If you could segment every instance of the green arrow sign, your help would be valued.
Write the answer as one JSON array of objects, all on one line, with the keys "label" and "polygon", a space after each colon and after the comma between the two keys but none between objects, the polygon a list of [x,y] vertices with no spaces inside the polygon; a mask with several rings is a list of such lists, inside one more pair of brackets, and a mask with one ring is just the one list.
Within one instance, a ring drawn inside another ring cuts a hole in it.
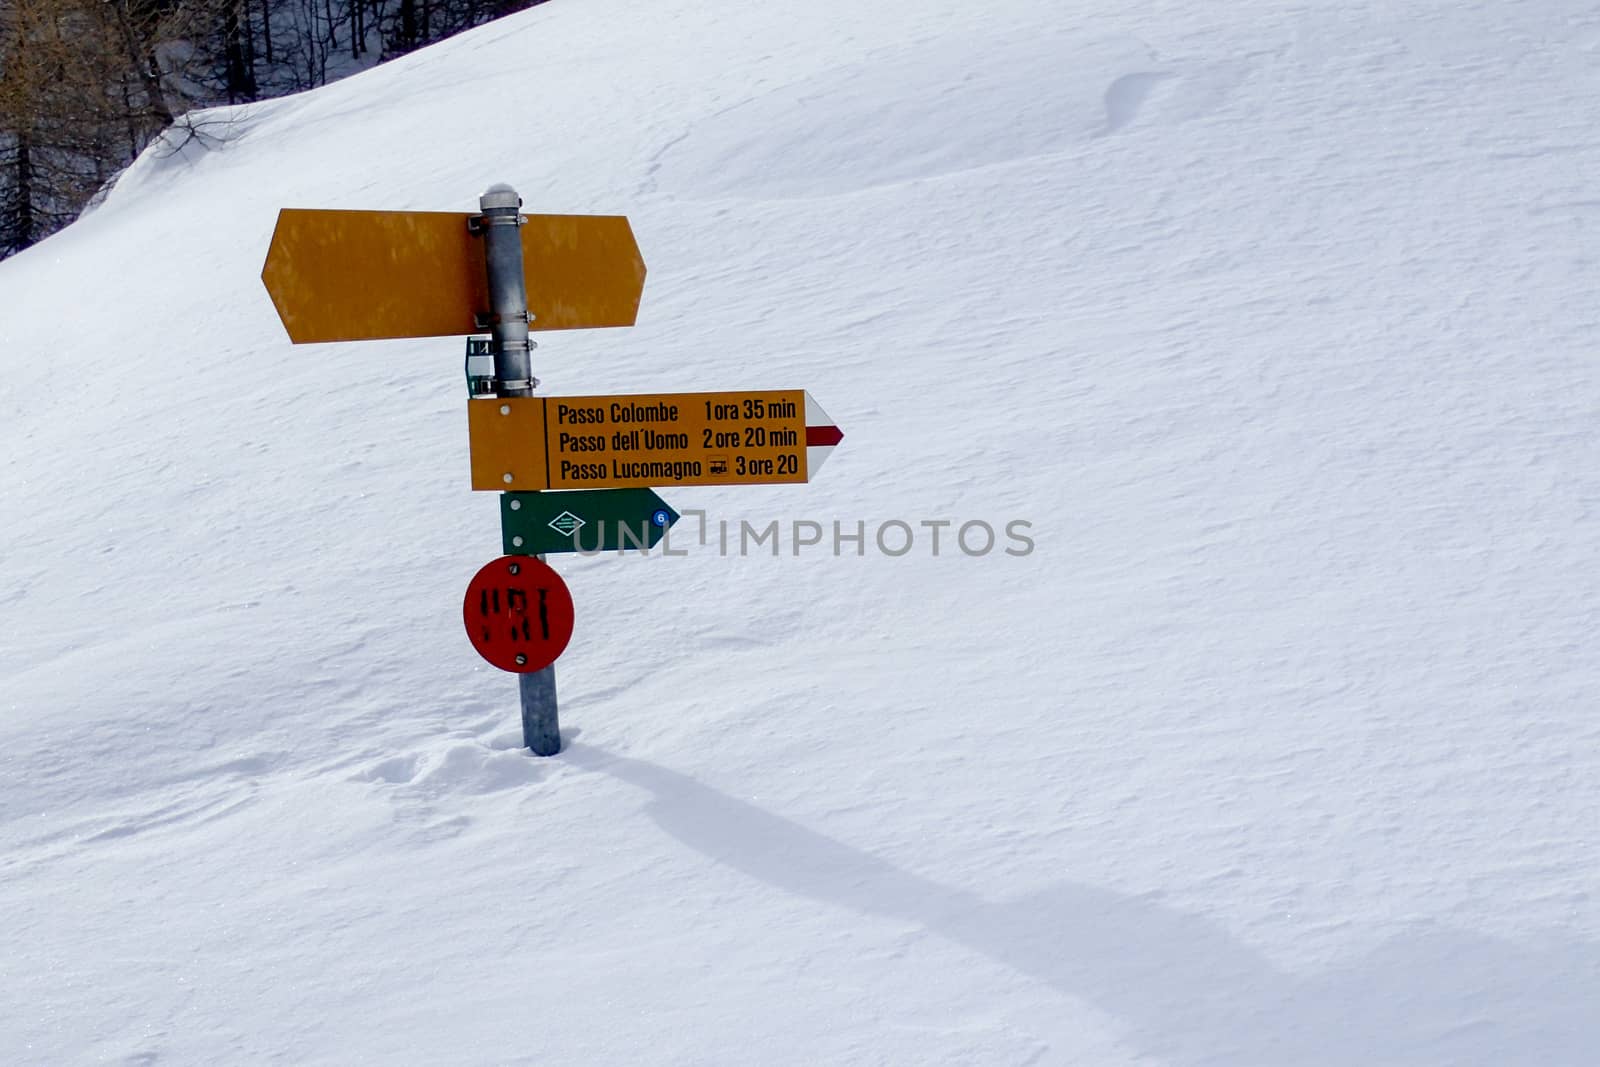
[{"label": "green arrow sign", "polygon": [[537,555],[575,551],[594,552],[652,548],[680,516],[649,488],[629,488],[542,492],[508,492],[501,495],[503,550],[506,555]]}]

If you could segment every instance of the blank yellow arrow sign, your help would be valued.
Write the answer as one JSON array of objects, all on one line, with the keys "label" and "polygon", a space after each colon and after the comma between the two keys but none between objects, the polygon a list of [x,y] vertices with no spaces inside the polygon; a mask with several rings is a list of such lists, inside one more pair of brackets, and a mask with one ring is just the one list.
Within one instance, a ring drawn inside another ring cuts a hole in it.
[{"label": "blank yellow arrow sign", "polygon": [[[261,277],[293,343],[473,334],[483,331],[473,317],[488,308],[482,239],[469,233],[467,213],[286,209],[281,211]],[[636,319],[646,269],[625,216],[529,215],[521,230],[531,330],[547,330],[631,326]]]}]

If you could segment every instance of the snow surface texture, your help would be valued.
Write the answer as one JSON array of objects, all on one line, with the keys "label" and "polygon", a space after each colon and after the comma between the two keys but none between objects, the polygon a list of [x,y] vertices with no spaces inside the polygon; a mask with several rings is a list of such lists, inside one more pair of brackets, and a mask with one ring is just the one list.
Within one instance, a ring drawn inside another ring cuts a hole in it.
[{"label": "snow surface texture", "polygon": [[[1600,229],[1600,13],[1589,0],[1464,4],[826,0],[798,5],[572,0],[544,6],[313,93],[214,115],[230,139],[146,155],[83,223],[0,266],[0,1060],[6,1063],[1589,1064],[1600,1062],[1599,386],[1595,248]],[[687,558],[557,559],[579,606],[578,634],[558,666],[567,751],[544,761],[521,752],[514,681],[475,659],[458,618],[464,583],[499,547],[495,496],[469,491],[460,342],[444,339],[291,348],[257,279],[279,207],[469,210],[491,182],[515,183],[533,211],[629,214],[651,270],[636,329],[542,335],[535,367],[552,393],[808,388],[848,436],[809,486],[660,490],[669,503],[731,522],[1032,521],[1032,555],[915,551],[735,557],[681,536]]]}]

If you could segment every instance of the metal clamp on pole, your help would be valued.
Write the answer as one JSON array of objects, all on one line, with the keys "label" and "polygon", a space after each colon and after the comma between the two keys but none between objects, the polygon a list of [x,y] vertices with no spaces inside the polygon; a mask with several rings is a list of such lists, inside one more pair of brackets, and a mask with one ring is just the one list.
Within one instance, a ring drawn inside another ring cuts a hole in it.
[{"label": "metal clamp on pole", "polygon": [[[525,221],[520,212],[522,199],[510,185],[494,184],[480,198],[481,215],[469,223],[469,230],[484,237],[490,307],[487,326],[490,331],[496,393],[501,397],[531,397],[535,381],[531,366],[531,349],[523,255],[519,228]],[[539,756],[557,755],[561,748],[554,667],[518,675],[525,745]]]},{"label": "metal clamp on pole", "polygon": [[481,215],[474,219],[472,229],[484,238],[490,308],[487,326],[491,333],[498,393],[502,396],[526,396],[532,393],[531,348],[521,240],[518,231],[524,220],[520,212],[522,199],[510,185],[495,184],[480,197]]}]

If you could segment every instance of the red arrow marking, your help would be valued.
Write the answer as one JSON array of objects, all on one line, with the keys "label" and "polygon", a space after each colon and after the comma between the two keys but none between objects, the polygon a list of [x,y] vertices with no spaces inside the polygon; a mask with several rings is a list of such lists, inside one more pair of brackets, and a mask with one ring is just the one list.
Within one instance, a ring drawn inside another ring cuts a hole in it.
[{"label": "red arrow marking", "polygon": [[824,426],[807,426],[805,431],[806,435],[806,447],[835,446],[842,440],[843,435],[841,430],[835,425],[828,425]]}]

